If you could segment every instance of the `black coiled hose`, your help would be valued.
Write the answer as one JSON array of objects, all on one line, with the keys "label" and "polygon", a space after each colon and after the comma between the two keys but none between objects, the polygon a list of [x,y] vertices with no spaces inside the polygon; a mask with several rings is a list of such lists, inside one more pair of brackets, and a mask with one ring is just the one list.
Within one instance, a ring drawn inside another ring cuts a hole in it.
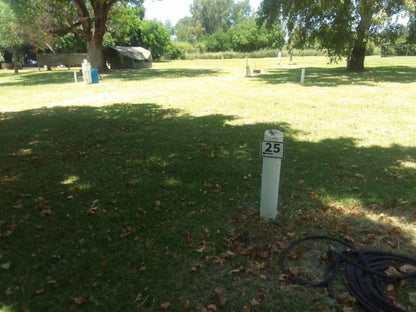
[{"label": "black coiled hose", "polygon": [[[398,268],[405,264],[409,264],[416,267],[416,259],[401,255],[381,251],[363,250],[359,250],[352,245],[344,241],[335,238],[324,236],[309,236],[297,240],[291,243],[280,255],[278,262],[282,272],[288,276],[291,280],[299,284],[318,287],[328,287],[331,282],[336,278],[340,271],[342,263],[346,263],[346,277],[350,294],[355,297],[359,304],[369,312],[405,312],[404,309],[390,302],[384,293],[382,286],[383,283],[397,281],[403,279],[416,278],[416,272],[401,274],[389,275],[384,272],[391,267]],[[325,276],[322,280],[314,282],[299,278],[293,275],[285,264],[288,255],[304,242],[313,240],[326,241],[330,243],[336,242],[345,248],[340,252],[333,248],[329,248],[328,252],[331,256],[331,260],[328,264],[326,269]]]}]

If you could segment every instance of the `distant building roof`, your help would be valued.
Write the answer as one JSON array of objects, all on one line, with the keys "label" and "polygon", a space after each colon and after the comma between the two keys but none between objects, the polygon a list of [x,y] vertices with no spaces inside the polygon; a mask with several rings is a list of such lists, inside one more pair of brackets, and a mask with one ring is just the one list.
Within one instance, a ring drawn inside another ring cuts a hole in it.
[{"label": "distant building roof", "polygon": [[130,47],[116,46],[110,47],[115,50],[124,56],[135,60],[144,61],[142,60],[152,61],[152,59],[151,52],[141,47]]}]

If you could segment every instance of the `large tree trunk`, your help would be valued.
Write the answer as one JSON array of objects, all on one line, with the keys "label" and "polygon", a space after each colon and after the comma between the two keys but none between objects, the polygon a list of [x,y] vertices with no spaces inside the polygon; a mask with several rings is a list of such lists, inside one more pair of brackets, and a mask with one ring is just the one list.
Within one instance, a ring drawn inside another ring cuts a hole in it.
[{"label": "large tree trunk", "polygon": [[348,58],[347,69],[350,71],[363,71],[364,69],[364,63],[366,51],[366,47],[365,43],[357,43],[353,48],[350,57]]},{"label": "large tree trunk", "polygon": [[94,68],[98,69],[98,71],[104,71],[108,70],[103,56],[102,45],[101,43],[97,43],[94,39],[94,37],[93,37],[88,41],[87,42],[87,50],[88,58],[91,64],[91,67]]},{"label": "large tree trunk", "polygon": [[19,61],[17,49],[15,46],[13,49],[12,55],[13,53],[13,62],[14,70],[14,74],[18,74],[19,72]]},{"label": "large tree trunk", "polygon": [[358,9],[360,16],[360,21],[357,27],[356,32],[357,38],[355,42],[354,46],[348,59],[347,69],[350,71],[364,71],[364,63],[366,51],[366,43],[368,39],[368,34],[370,27],[372,23],[372,14],[373,10],[371,1],[358,1]]}]

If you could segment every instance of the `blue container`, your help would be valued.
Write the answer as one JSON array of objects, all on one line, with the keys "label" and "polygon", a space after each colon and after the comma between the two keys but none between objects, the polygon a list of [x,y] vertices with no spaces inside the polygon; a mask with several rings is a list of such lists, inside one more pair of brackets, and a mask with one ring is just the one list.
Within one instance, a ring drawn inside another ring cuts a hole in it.
[{"label": "blue container", "polygon": [[92,70],[91,68],[91,73],[92,83],[94,84],[98,84],[99,82],[98,69],[93,68]]}]

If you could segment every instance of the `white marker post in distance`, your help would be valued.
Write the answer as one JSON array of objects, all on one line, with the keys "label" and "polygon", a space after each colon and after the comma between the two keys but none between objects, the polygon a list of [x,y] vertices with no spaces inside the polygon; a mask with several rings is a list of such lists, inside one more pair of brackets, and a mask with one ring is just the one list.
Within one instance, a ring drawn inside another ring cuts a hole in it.
[{"label": "white marker post in distance", "polygon": [[267,130],[264,134],[264,141],[261,142],[261,155],[263,159],[262,177],[261,190],[260,217],[265,220],[275,220],[277,215],[278,199],[281,165],[281,161],[283,157],[283,133],[278,130]]},{"label": "white marker post in distance", "polygon": [[302,68],[301,73],[301,84],[303,85],[305,81],[305,68]]}]

